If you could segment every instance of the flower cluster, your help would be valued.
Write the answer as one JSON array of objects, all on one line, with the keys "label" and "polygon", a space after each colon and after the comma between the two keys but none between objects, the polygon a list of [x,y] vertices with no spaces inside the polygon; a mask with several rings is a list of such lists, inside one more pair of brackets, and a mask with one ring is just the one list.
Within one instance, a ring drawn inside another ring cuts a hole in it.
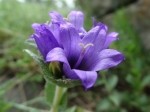
[{"label": "flower cluster", "polygon": [[49,14],[51,18],[51,22],[49,23],[45,23],[41,24],[35,23],[32,26],[35,32],[34,33],[34,34],[30,37],[34,39],[38,49],[43,57],[44,61],[47,63],[61,63],[61,71],[65,78],[81,80],[83,86],[87,89],[93,86],[97,78],[97,71],[98,71],[110,68],[116,66],[120,63],[121,63],[124,58],[124,57],[121,53],[116,50],[112,49],[109,49],[109,45],[114,41],[117,40],[118,33],[114,32],[108,33],[107,34],[108,30],[107,26],[101,23],[94,23],[92,28],[88,31],[85,30],[83,26],[84,20],[84,16],[82,12],[78,11],[71,11],[67,18],[63,18],[63,16],[57,12],[50,12]]}]

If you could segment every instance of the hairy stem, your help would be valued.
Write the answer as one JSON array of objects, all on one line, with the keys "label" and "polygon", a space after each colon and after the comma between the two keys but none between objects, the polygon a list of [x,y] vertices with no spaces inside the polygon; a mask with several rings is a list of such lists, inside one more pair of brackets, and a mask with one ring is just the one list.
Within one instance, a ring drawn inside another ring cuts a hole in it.
[{"label": "hairy stem", "polygon": [[61,88],[63,87],[56,86],[54,100],[53,98],[53,102],[50,112],[58,112],[60,102],[63,96],[67,89],[65,88]]}]

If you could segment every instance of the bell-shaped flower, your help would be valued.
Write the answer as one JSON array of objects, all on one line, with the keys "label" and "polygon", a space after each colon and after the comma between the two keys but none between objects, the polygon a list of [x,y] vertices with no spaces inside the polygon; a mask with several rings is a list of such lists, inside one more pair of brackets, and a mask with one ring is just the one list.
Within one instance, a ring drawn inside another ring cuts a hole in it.
[{"label": "bell-shaped flower", "polygon": [[62,66],[61,65],[62,74],[65,77],[69,79],[76,79],[81,81],[83,86],[87,89],[93,86],[96,81],[97,77],[97,73],[98,71],[110,68],[116,66],[123,61],[124,57],[119,51],[112,49],[109,48],[109,46],[113,41],[117,40],[118,33],[114,32],[108,33],[107,34],[108,30],[107,26],[101,23],[95,23],[95,25],[89,31],[85,31],[84,27],[83,26],[84,20],[84,16],[82,12],[78,11],[72,11],[68,16],[67,20],[61,15],[57,12],[50,12],[49,14],[51,18],[51,22],[50,23],[40,24],[34,23],[32,26],[35,31],[35,32],[32,36],[34,39],[41,54],[42,55],[45,62],[46,63],[60,62]]}]

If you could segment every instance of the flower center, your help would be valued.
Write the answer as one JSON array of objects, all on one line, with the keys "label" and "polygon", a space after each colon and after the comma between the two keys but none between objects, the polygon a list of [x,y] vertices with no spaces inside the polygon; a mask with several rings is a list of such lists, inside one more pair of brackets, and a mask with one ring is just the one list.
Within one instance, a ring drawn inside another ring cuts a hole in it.
[{"label": "flower center", "polygon": [[80,43],[79,44],[82,48],[80,55],[74,67],[75,68],[77,68],[80,64],[83,58],[87,48],[93,46],[95,46],[91,43],[86,44]]}]

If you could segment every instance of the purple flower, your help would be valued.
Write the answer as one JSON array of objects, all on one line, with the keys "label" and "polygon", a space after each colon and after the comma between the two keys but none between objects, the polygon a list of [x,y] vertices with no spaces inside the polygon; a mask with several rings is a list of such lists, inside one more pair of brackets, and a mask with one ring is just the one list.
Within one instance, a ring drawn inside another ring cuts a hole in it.
[{"label": "purple flower", "polygon": [[112,49],[109,49],[109,45],[114,41],[117,40],[118,33],[114,32],[108,33],[107,29],[108,30],[107,26],[101,23],[94,23],[94,25],[90,31],[86,32],[86,31],[83,26],[84,18],[84,16],[82,12],[78,11],[73,11],[69,14],[67,19],[64,19],[59,13],[55,12],[50,12],[49,14],[51,18],[51,22],[50,23],[40,24],[34,23],[32,26],[35,31],[35,32],[32,36],[34,39],[37,45],[38,49],[46,62],[59,62],[63,63],[62,69],[62,73],[64,74],[66,78],[73,79],[77,79],[81,80],[83,86],[87,89],[93,86],[97,78],[97,71],[98,71],[110,68],[116,66],[123,61],[124,57],[121,53],[116,50]]}]

